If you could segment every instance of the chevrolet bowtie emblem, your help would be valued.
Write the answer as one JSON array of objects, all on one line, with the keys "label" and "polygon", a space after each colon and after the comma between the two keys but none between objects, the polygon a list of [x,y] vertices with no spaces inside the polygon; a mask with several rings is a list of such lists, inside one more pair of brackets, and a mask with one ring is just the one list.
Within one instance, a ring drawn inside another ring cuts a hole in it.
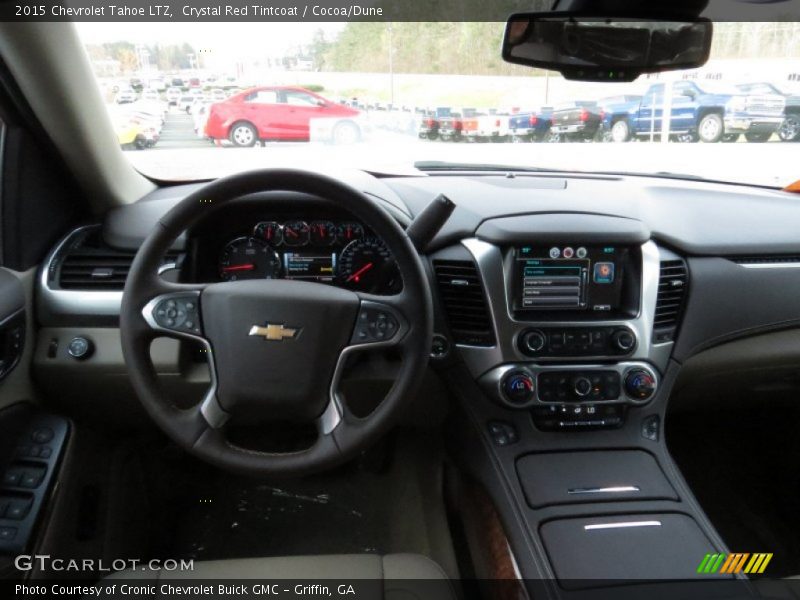
[{"label": "chevrolet bowtie emblem", "polygon": [[285,339],[294,339],[299,331],[299,328],[290,328],[286,327],[282,324],[266,324],[266,326],[253,325],[250,330],[248,336],[260,336],[267,340],[274,341],[282,341]]}]

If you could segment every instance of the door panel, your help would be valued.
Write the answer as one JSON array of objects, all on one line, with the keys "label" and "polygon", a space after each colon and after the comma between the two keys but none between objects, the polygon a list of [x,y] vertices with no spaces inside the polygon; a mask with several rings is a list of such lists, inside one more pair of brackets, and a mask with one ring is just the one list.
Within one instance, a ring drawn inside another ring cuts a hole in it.
[{"label": "door panel", "polygon": [[33,400],[30,378],[30,361],[32,354],[32,344],[25,342],[32,331],[32,316],[30,305],[36,269],[31,269],[23,273],[19,273],[0,267],[0,409],[21,401]]}]

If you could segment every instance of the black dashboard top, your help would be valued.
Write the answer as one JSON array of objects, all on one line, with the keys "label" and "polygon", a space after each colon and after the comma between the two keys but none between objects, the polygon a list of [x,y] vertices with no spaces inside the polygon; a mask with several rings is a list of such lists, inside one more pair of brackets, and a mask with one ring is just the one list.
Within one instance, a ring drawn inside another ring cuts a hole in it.
[{"label": "black dashboard top", "polygon": [[[544,235],[547,231],[576,233],[576,224],[587,232],[602,230],[606,236],[615,233],[640,237],[649,231],[652,238],[688,255],[730,255],[800,253],[800,240],[796,226],[800,221],[800,201],[793,195],[775,190],[714,183],[641,177],[517,175],[513,176],[476,174],[394,177],[377,178],[364,173],[354,176],[348,173],[342,179],[371,195],[405,225],[439,193],[445,194],[458,206],[430,247],[436,249],[479,234],[494,240],[503,230],[518,231],[522,228]],[[112,246],[135,249],[162,215],[199,184],[190,184],[161,189],[134,204],[112,210],[104,222],[104,237]],[[285,199],[308,200],[295,195],[282,194]],[[526,215],[515,224],[506,218]],[[186,239],[178,239],[176,248],[183,247]],[[270,193],[262,195],[265,199],[277,193]]]}]

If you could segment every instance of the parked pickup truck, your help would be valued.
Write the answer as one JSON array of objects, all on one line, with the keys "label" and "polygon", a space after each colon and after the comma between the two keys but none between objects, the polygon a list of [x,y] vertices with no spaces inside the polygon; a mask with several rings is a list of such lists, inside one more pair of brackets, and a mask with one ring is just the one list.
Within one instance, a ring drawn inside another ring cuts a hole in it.
[{"label": "parked pickup truck", "polygon": [[509,127],[509,122],[510,116],[508,112],[499,111],[495,109],[486,109],[478,111],[471,115],[462,117],[462,135],[465,140],[479,142],[502,142],[507,141],[510,134]]},{"label": "parked pickup truck", "polygon": [[439,138],[443,141],[461,141],[463,138],[463,119],[478,116],[477,110],[473,108],[457,109],[439,117]]},{"label": "parked pickup truck", "polygon": [[511,116],[509,120],[509,130],[512,142],[518,143],[523,142],[541,141],[545,139],[550,131],[552,121],[553,107],[540,107],[536,109],[520,112]]},{"label": "parked pickup truck", "polygon": [[800,96],[788,94],[782,91],[772,84],[767,82],[755,82],[757,83],[740,84],[736,86],[737,90],[744,93],[753,94],[771,94],[780,95],[785,98],[784,118],[777,130],[778,137],[783,141],[788,142],[793,142],[800,141]]},{"label": "parked pickup truck", "polygon": [[[673,83],[670,116],[670,134],[680,141],[733,142],[742,134],[751,142],[765,142],[778,129],[784,118],[785,98],[780,94],[747,93],[736,90],[711,93],[691,80]],[[652,135],[659,138],[661,132],[664,106],[664,83],[652,85],[638,102],[607,105],[603,107],[602,131],[607,131],[611,140],[621,142],[634,138]]]},{"label": "parked pickup truck", "polygon": [[417,132],[420,139],[434,140],[438,138],[439,132],[439,122],[437,118],[437,111],[426,110],[418,114],[418,127]]},{"label": "parked pickup truck", "polygon": [[595,101],[575,101],[556,107],[552,114],[552,120],[550,141],[584,141],[593,140],[600,130],[601,120],[600,108]]}]

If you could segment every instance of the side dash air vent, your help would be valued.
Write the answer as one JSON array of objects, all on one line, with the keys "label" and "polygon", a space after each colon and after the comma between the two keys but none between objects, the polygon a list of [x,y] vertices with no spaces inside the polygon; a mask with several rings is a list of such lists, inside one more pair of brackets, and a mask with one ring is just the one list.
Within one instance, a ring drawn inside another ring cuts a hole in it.
[{"label": "side dash air vent", "polygon": [[446,317],[455,342],[461,344],[477,346],[492,346],[495,342],[494,332],[481,281],[475,265],[470,261],[448,260],[434,260],[433,264]]},{"label": "side dash air vent", "polygon": [[135,251],[119,250],[110,247],[103,241],[100,227],[84,229],[76,233],[62,249],[49,266],[49,285],[55,289],[93,291],[121,291],[124,287],[127,276],[135,255]]},{"label": "side dash air vent", "polygon": [[660,263],[660,274],[654,324],[654,342],[659,343],[667,342],[674,339],[681,317],[688,286],[688,271],[685,261],[679,260],[665,260]]}]

